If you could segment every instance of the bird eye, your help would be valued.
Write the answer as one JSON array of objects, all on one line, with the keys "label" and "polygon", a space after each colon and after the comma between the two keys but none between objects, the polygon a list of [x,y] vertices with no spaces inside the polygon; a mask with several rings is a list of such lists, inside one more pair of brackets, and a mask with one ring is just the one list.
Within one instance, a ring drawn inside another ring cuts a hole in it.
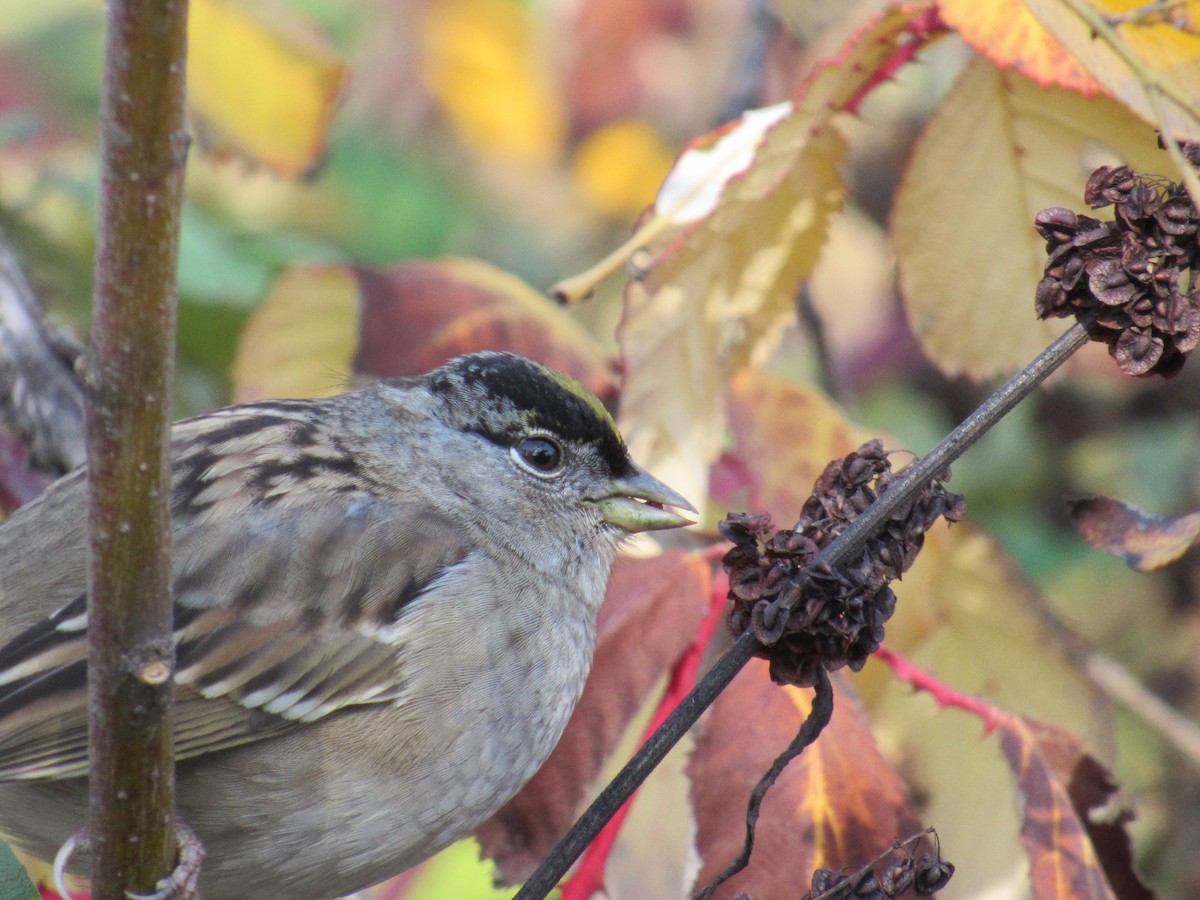
[{"label": "bird eye", "polygon": [[562,451],[560,445],[548,438],[539,436],[522,438],[512,448],[514,453],[522,463],[539,473],[552,473],[560,467],[562,460]]}]

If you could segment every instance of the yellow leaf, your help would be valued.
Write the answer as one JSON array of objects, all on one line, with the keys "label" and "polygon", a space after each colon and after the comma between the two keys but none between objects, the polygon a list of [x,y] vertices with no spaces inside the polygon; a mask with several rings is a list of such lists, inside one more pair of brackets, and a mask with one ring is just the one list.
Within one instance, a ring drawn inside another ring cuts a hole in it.
[{"label": "yellow leaf", "polygon": [[784,101],[764,108],[747,110],[740,118],[715,132],[695,140],[681,153],[665,179],[655,199],[654,214],[677,225],[687,224],[704,219],[714,212],[731,180],[745,175],[752,166],[768,132],[797,110],[791,101]]},{"label": "yellow leaf", "polygon": [[448,0],[428,5],[422,27],[422,78],[464,143],[480,154],[518,163],[543,166],[553,163],[561,153],[568,128],[551,78],[550,69],[535,32],[535,13],[524,5],[506,0]]},{"label": "yellow leaf", "polygon": [[635,215],[651,202],[658,186],[670,168],[673,156],[655,129],[646,122],[634,119],[622,119],[601,127],[586,138],[576,150],[573,166],[574,175],[585,198],[603,213],[614,215]]},{"label": "yellow leaf", "polygon": [[1104,88],[1148,122],[1154,123],[1179,139],[1200,140],[1200,37],[1194,25],[1200,17],[1200,1],[1172,4],[1170,10],[1158,9],[1142,0],[1024,0],[1040,22],[1075,55]]},{"label": "yellow leaf", "polygon": [[268,2],[252,4],[230,0],[192,0],[189,16],[188,81],[189,104],[203,141],[222,153],[237,153],[261,162],[283,176],[296,177],[309,173],[318,163],[324,151],[327,129],[345,78],[345,66],[316,35],[304,30],[292,12]]},{"label": "yellow leaf", "polygon": [[875,436],[850,424],[840,407],[820,391],[751,369],[736,373],[730,385],[728,402],[733,444],[731,452],[755,474],[745,507],[756,512],[770,512],[777,527],[788,527],[795,522],[816,481],[831,460],[844,456]]},{"label": "yellow leaf", "polygon": [[986,377],[1024,365],[1066,326],[1038,321],[1034,314],[1034,292],[1046,259],[1044,243],[1031,226],[1036,212],[1051,205],[1081,209],[1083,188],[1091,171],[1100,165],[1125,162],[1138,171],[1171,172],[1169,156],[1157,149],[1154,131],[1119,104],[1101,96],[1091,99],[1058,88],[1044,89],[1011,72],[999,72],[987,60],[977,59],[969,65],[928,123],[896,197],[891,223],[905,305],[911,325],[928,356],[946,372]]},{"label": "yellow leaf", "polygon": [[1044,87],[1055,85],[1092,97],[1099,88],[1099,84],[1080,63],[1037,19],[1022,0],[940,0],[938,6],[944,20],[957,31],[970,46],[993,61],[1000,68],[1014,67],[1016,71]]},{"label": "yellow leaf", "polygon": [[[811,132],[809,121],[804,116],[782,124],[768,136],[769,152],[764,158],[784,169],[781,182],[729,198],[689,241],[656,266],[646,279],[630,282],[618,336],[626,366],[621,408],[624,432],[635,457],[693,499],[706,496],[708,467],[719,449],[724,423],[723,396],[731,374],[749,362],[756,351],[771,345],[792,314],[795,290],[816,262],[829,216],[840,207],[844,191],[837,170],[845,146],[841,135],[830,125]],[[738,186],[752,185],[749,177]]]},{"label": "yellow leaf", "polygon": [[724,395],[732,373],[769,350],[793,314],[795,292],[814,267],[832,215],[841,205],[845,191],[837,170],[845,143],[832,118],[866,87],[879,68],[907,38],[913,17],[927,11],[926,6],[889,10],[858,32],[838,56],[816,70],[798,101],[750,112],[737,124],[693,143],[680,160],[693,169],[683,178],[674,170],[655,205],[657,219],[669,224],[692,223],[663,237],[638,261],[648,273],[630,283],[618,336],[625,364],[621,410],[623,431],[636,458],[700,505],[708,487],[708,467],[719,451],[725,424]]},{"label": "yellow leaf", "polygon": [[359,291],[354,270],[339,266],[297,266],[286,271],[275,284],[242,333],[231,374],[236,402],[268,398],[315,397],[336,395],[346,389],[351,373],[351,363],[357,346]]}]

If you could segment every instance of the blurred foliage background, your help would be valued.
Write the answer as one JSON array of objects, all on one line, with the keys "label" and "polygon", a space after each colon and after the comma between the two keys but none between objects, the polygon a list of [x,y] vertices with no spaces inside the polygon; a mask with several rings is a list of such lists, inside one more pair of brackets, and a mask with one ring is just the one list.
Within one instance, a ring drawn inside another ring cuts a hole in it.
[{"label": "blurred foliage background", "polygon": [[[197,116],[181,248],[177,411],[181,417],[229,402],[234,358],[255,353],[242,330],[283,272],[301,263],[348,262],[383,267],[410,260],[466,255],[488,261],[541,289],[588,266],[626,238],[683,145],[746,109],[789,97],[842,21],[829,4],[780,1],[791,30],[770,25],[771,13],[753,0],[545,0],[262,0],[193,0],[191,87]],[[955,466],[953,487],[968,498],[969,517],[999,539],[1054,616],[1195,722],[1200,714],[1200,553],[1153,575],[1142,575],[1087,547],[1069,526],[1066,499],[1104,493],[1168,515],[1200,508],[1200,371],[1194,362],[1170,383],[1133,382],[1118,375],[1101,350],[1087,353]],[[779,373],[824,387],[863,428],[893,435],[899,445],[923,453],[985,395],[989,385],[944,373],[920,351],[900,300],[885,226],[911,147],[931,111],[972,55],[952,36],[874,93],[850,127],[850,196],[770,366]],[[97,111],[101,73],[103,10],[98,0],[0,0],[0,227],[22,256],[52,315],[86,330],[95,224]],[[1139,816],[1133,827],[1140,866],[1163,896],[1200,896],[1200,772],[1151,726],[1116,703],[1116,748],[1102,749]],[[571,313],[608,348],[621,311],[621,285],[613,281]],[[463,897],[476,890],[453,880],[473,854],[458,847],[411,897]],[[1006,265],[1004,245],[978,267]],[[1021,895],[1011,884],[996,886],[994,896]]]}]

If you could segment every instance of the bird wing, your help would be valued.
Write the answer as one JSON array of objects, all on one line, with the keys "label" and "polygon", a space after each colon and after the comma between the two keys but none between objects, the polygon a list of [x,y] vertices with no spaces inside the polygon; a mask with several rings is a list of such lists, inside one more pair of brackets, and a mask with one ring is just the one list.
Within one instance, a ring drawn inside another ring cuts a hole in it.
[{"label": "bird wing", "polygon": [[[325,497],[311,506],[259,505],[240,511],[235,521],[196,520],[177,525],[174,535],[176,675],[175,739],[177,760],[257,740],[355,705],[400,701],[405,687],[402,644],[411,623],[400,621],[426,590],[466,557],[469,548],[459,528],[423,504],[393,502],[366,495]],[[0,779],[74,778],[87,772],[86,601],[82,594],[0,647]]]}]

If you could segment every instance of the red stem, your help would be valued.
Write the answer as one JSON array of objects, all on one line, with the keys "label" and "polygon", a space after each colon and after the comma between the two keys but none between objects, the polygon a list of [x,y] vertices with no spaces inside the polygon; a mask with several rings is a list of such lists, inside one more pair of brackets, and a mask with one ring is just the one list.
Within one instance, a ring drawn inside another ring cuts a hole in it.
[{"label": "red stem", "polygon": [[999,725],[1006,714],[978,698],[960,692],[950,687],[932,674],[920,668],[906,658],[892,652],[885,647],[880,647],[874,655],[889,667],[899,679],[931,695],[939,708],[956,708],[976,716],[983,722],[985,734],[989,734]]},{"label": "red stem", "polygon": [[912,60],[916,54],[932,41],[949,30],[941,18],[935,6],[912,20],[907,29],[911,39],[896,50],[846,103],[843,108],[846,113],[856,113],[859,106],[870,92],[880,84],[892,79],[900,68]]}]

